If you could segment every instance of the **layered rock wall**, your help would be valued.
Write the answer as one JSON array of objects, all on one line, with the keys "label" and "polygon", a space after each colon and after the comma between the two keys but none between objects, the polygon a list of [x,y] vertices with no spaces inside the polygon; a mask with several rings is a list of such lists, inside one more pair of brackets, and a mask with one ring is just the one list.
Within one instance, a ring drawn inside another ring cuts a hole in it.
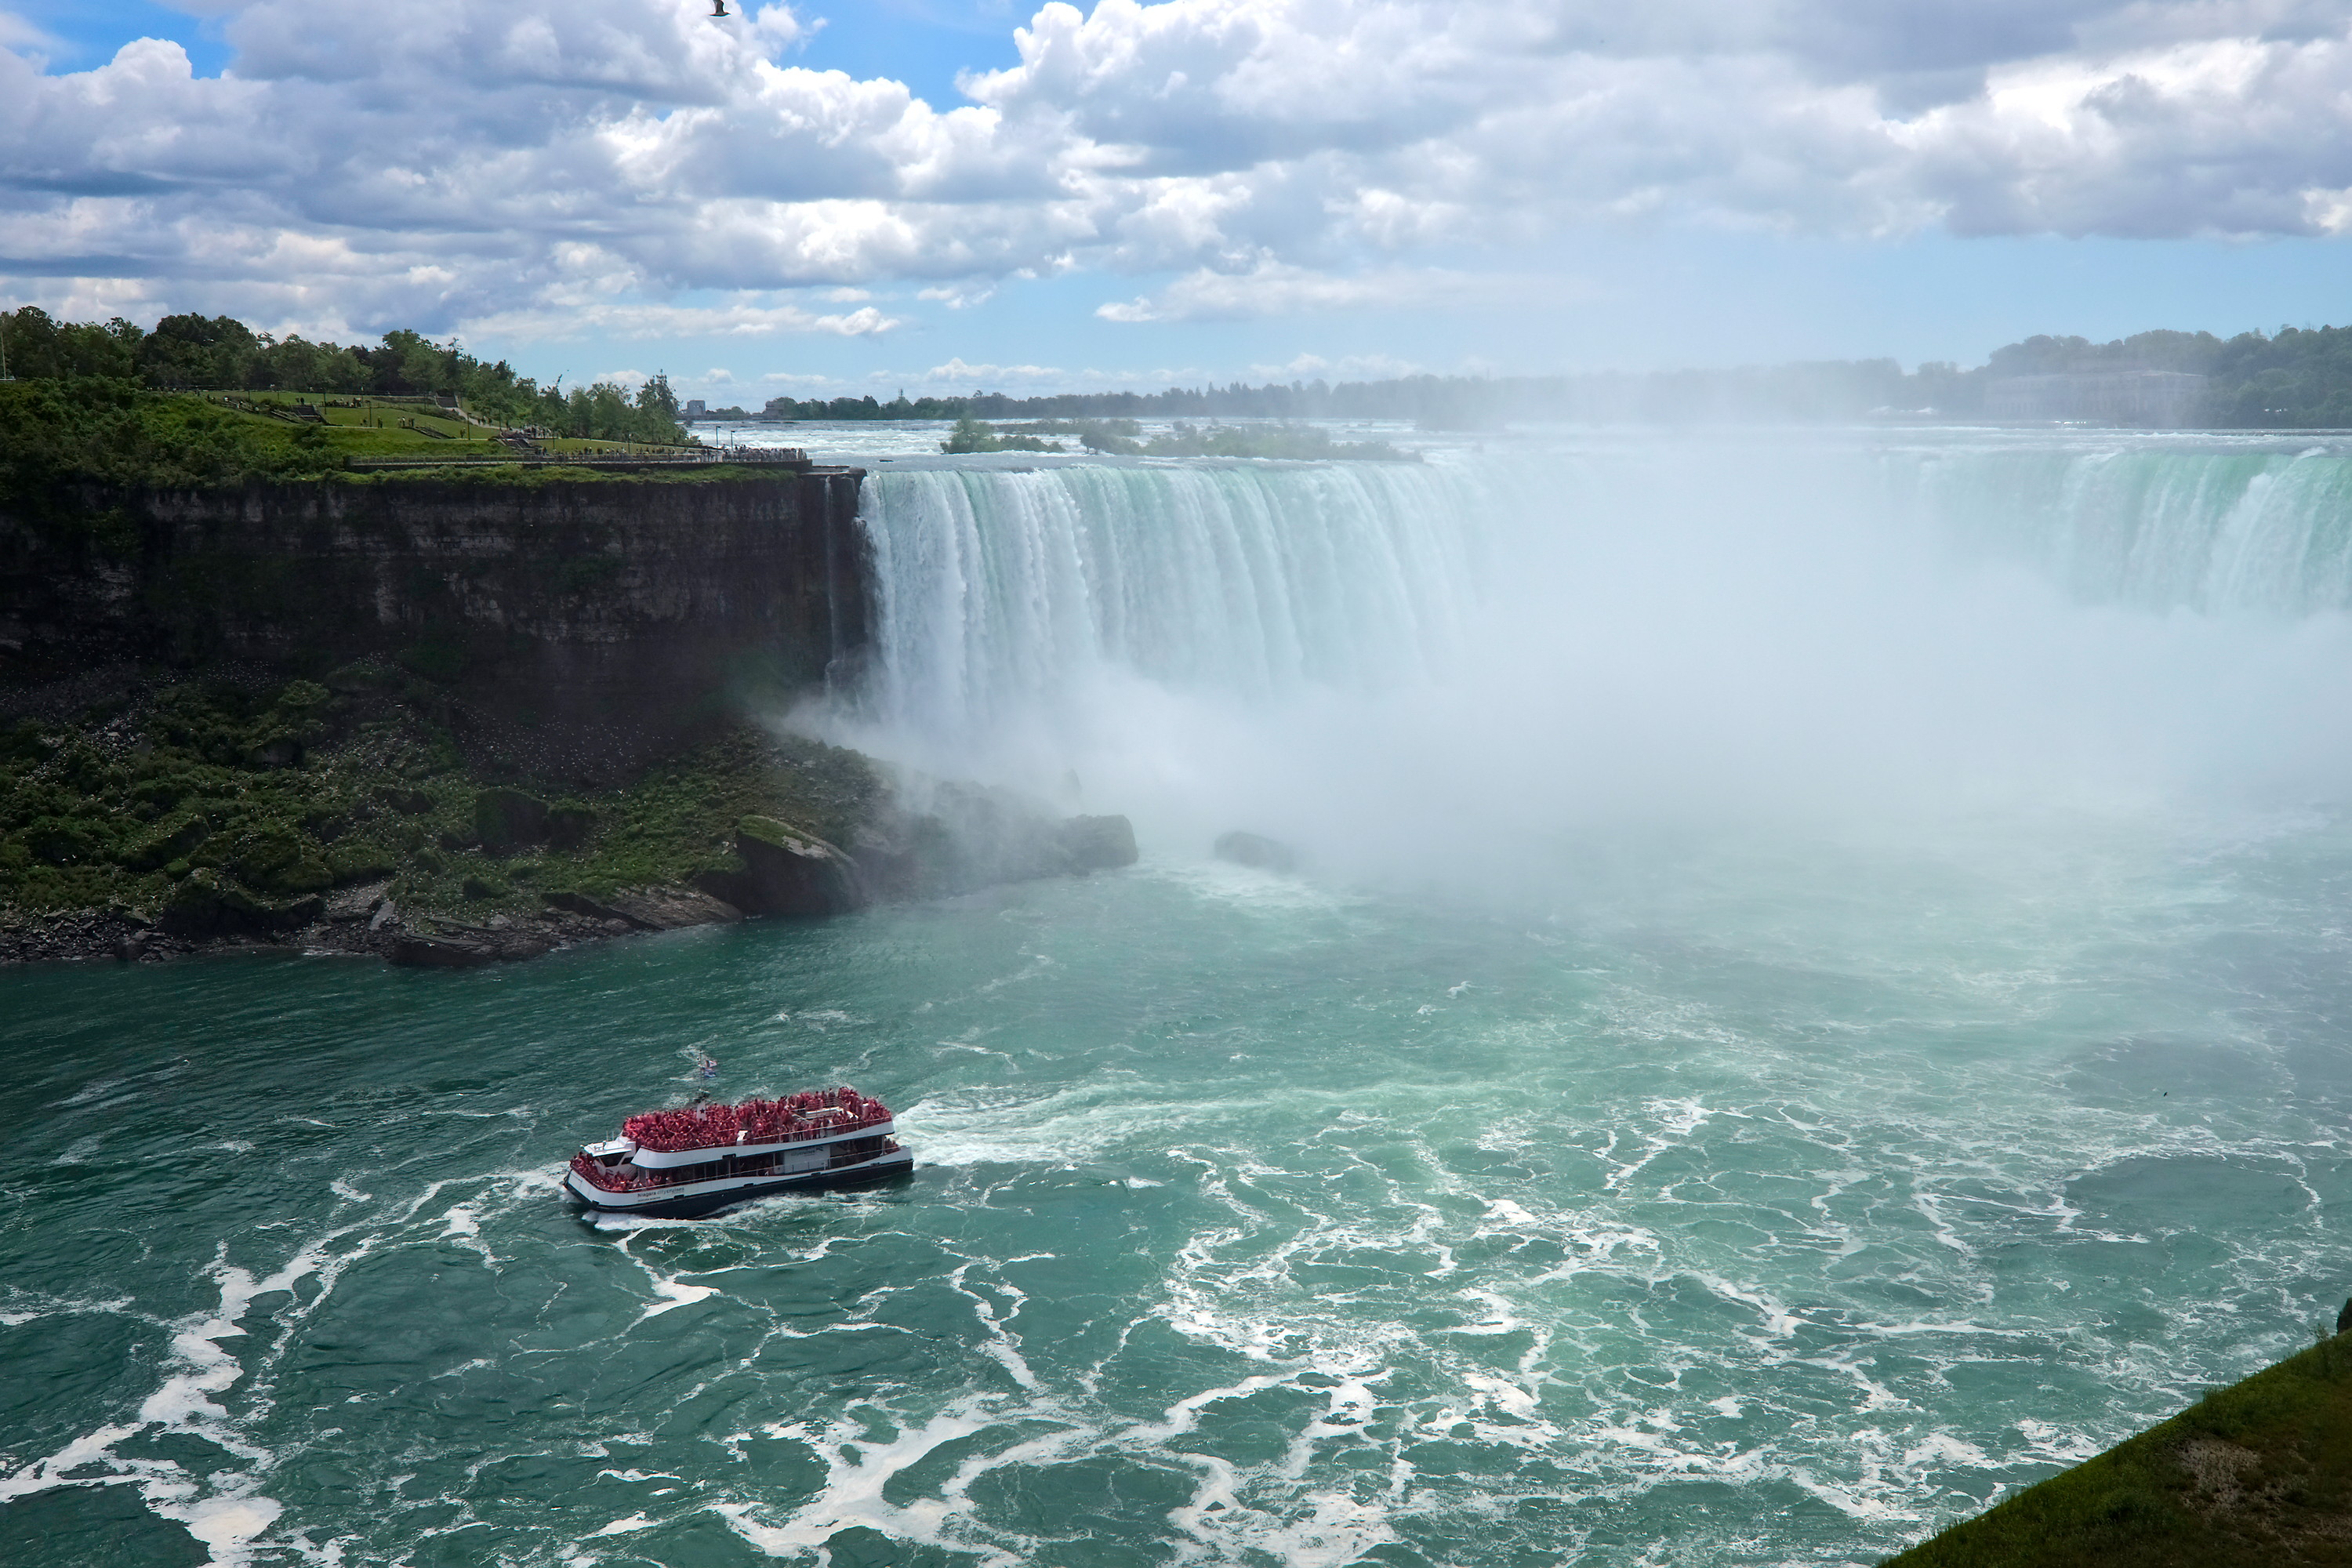
[{"label": "layered rock wall", "polygon": [[66,515],[0,516],[0,659],[34,674],[125,658],[191,665],[226,658],[258,658],[325,668],[365,655],[549,719],[667,721],[741,686],[802,690],[845,673],[866,647],[870,595],[866,554],[856,518],[860,470],[819,468],[791,473],[572,479],[499,475],[261,484],[229,490],[89,494]]}]

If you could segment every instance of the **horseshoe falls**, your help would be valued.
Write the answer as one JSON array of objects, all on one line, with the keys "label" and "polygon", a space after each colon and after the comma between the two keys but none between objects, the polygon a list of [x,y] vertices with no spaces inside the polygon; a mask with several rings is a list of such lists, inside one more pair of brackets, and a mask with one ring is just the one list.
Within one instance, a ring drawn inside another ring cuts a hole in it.
[{"label": "horseshoe falls", "polygon": [[[1045,458],[876,461],[863,497],[880,631],[860,680],[793,721],[929,778],[976,778],[1136,822],[1138,867],[824,921],[688,931],[458,974],[288,959],[22,972],[0,1016],[0,1106],[14,1131],[0,1257],[0,1555],[12,1562],[1056,1565],[1865,1564],[2302,1345],[2349,1291],[2352,704],[2352,447],[2326,440],[1909,431],[1528,435],[1433,450],[1423,465],[1156,464]],[[709,1222],[596,1229],[557,1202],[562,1161],[627,1112],[686,1093],[708,1052],[731,1097],[848,1079],[898,1107],[919,1168],[903,1186],[752,1205]],[[1295,848],[1287,876],[1214,860],[1210,841],[1240,827]]]},{"label": "horseshoe falls", "polygon": [[931,467],[870,479],[863,511],[874,551],[881,645],[863,703],[833,718],[836,733],[930,773],[990,776],[1068,805],[1129,812],[1178,851],[1243,825],[1297,842],[1329,871],[1495,891],[1496,879],[1528,881],[1536,904],[1591,894],[1590,879],[1536,866],[1551,849],[1622,847],[1627,832],[1712,835],[1732,826],[1949,825],[1970,811],[2174,806],[2332,788],[2342,778],[2343,614],[2352,604],[2352,452],[2254,442],[1771,437],[1537,443],[1434,454],[1426,465]]}]

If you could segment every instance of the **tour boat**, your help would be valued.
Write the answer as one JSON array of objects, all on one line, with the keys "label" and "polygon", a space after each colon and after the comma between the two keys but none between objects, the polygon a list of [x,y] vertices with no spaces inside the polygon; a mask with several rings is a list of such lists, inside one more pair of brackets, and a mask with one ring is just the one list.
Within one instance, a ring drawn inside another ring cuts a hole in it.
[{"label": "tour boat", "polygon": [[565,1185],[568,1194],[597,1212],[688,1219],[767,1194],[871,1182],[905,1173],[912,1167],[912,1155],[895,1141],[892,1112],[883,1102],[845,1087],[764,1100],[646,1112],[626,1118],[619,1139],[586,1145],[572,1158]]}]

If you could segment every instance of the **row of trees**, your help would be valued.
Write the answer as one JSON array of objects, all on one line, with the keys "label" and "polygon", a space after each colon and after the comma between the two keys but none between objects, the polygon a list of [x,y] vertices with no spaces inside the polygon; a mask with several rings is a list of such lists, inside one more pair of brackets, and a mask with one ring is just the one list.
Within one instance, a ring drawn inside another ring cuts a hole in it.
[{"label": "row of trees", "polygon": [[2223,340],[2209,332],[2148,331],[2099,344],[2079,337],[2039,336],[1994,351],[1983,375],[2004,376],[2112,369],[2145,368],[2202,374],[2210,379],[2199,423],[2221,427],[2272,428],[2352,427],[2352,327],[2284,328],[2273,335],[2253,331]]},{"label": "row of trees", "polygon": [[2352,427],[2352,328],[2285,329],[2221,338],[2210,333],[2156,331],[2098,344],[2080,337],[2037,336],[1997,349],[1980,368],[1931,361],[1906,374],[1894,359],[1808,363],[1729,369],[1507,378],[1414,376],[1371,382],[1296,382],[1020,397],[982,392],[968,397],[772,399],[767,417],[812,420],[911,419],[1055,420],[1236,418],[1357,418],[1406,421],[1429,428],[1479,429],[1516,417],[1591,422],[1825,421],[1897,416],[1970,419],[1985,413],[1989,384],[2011,377],[2080,372],[2145,370],[2188,372],[2210,378],[2195,423],[2218,428]]},{"label": "row of trees", "polygon": [[1249,418],[1286,420],[1349,418],[1406,421],[1433,428],[1481,429],[1514,416],[1601,420],[1756,417],[1810,418],[1856,417],[1905,395],[1906,378],[1894,361],[1785,366],[1757,370],[1528,378],[1412,376],[1376,382],[1301,382],[1171,387],[1158,393],[1110,392],[1016,397],[985,391],[965,397],[796,399],[772,398],[763,411],[769,418],[836,421],[919,419],[1049,420]]},{"label": "row of trees", "polygon": [[[2015,376],[2120,369],[2185,371],[2210,378],[2198,423],[2223,427],[2352,427],[2352,327],[2251,331],[2224,340],[2208,332],[2151,331],[2097,344],[2080,337],[2037,336],[1999,349],[1978,369],[1931,362],[1906,374],[1894,360],[1810,363],[1725,370],[1507,378],[1416,376],[1366,382],[1299,381],[1022,397],[982,392],[967,397],[771,399],[766,417],[800,420],[1361,418],[1405,421],[1433,428],[1481,429],[1514,417],[1582,421],[1841,420],[1904,414],[1969,418],[1985,410],[1988,383]],[[235,318],[173,314],[148,331],[120,318],[102,323],[65,323],[31,306],[0,314],[0,363],[21,379],[102,378],[163,390],[287,390],[338,395],[455,395],[480,416],[574,437],[660,442],[685,440],[678,401],[663,374],[633,392],[608,381],[564,390],[468,354],[456,339],[439,343],[410,330],[388,331],[376,345],[345,345],[256,333]]]},{"label": "row of trees", "polygon": [[0,313],[0,363],[7,375],[25,380],[102,379],[127,382],[155,391],[291,391],[339,395],[456,395],[478,416],[513,426],[540,426],[560,435],[599,439],[678,443],[686,438],[678,421],[679,405],[665,375],[656,375],[633,394],[616,383],[600,382],[567,390],[520,375],[506,361],[486,363],[467,353],[456,339],[439,343],[408,329],[386,332],[378,345],[347,345],[256,333],[234,317],[184,314],[163,317],[152,331],[119,318],[101,323],[59,321],[35,306]]}]

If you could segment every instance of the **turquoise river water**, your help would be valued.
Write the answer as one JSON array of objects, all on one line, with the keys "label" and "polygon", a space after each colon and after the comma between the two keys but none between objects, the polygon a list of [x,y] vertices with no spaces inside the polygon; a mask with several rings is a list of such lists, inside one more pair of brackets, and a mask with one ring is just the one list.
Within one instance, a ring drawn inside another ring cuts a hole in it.
[{"label": "turquoise river water", "polygon": [[[925,771],[986,776],[1136,821],[1147,852],[1133,869],[811,923],[764,922],[620,942],[486,973],[418,973],[320,956],[24,970],[1,977],[0,1562],[57,1563],[1424,1565],[1867,1563],[2300,1345],[2351,1291],[2352,831],[2342,810],[2351,660],[2336,488],[2352,459],[2324,445],[1956,434],[1694,444],[1565,434],[1395,469],[906,461],[867,486],[885,629],[865,686],[795,718]],[[849,1081],[893,1104],[919,1163],[901,1184],[634,1228],[583,1223],[557,1196],[563,1159],[632,1110],[684,1098],[707,1051],[730,1096]],[[1306,858],[1290,877],[1213,861],[1207,836],[1242,825],[1284,836]]]}]

